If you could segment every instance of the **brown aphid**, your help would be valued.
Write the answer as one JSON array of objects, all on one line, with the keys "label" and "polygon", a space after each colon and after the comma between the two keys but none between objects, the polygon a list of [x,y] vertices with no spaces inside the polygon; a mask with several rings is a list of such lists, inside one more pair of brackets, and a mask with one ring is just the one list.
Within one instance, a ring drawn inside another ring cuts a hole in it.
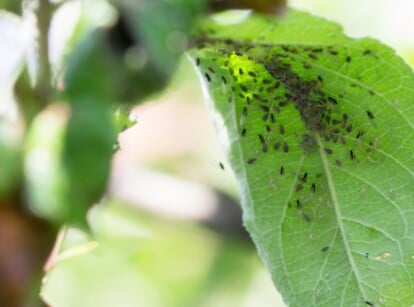
[{"label": "brown aphid", "polygon": [[262,120],[266,122],[267,121],[269,117],[269,113],[265,113],[262,117]]},{"label": "brown aphid", "polygon": [[267,132],[271,132],[272,130],[270,125],[266,125],[266,130]]},{"label": "brown aphid", "polygon": [[324,148],[325,153],[328,153],[326,154],[331,155],[333,153],[332,149],[328,148]]},{"label": "brown aphid", "polygon": [[270,116],[271,122],[274,123],[276,122],[273,112],[272,114],[271,112]]},{"label": "brown aphid", "polygon": [[298,192],[302,190],[303,189],[303,185],[299,183],[299,184],[296,185],[295,192]]}]

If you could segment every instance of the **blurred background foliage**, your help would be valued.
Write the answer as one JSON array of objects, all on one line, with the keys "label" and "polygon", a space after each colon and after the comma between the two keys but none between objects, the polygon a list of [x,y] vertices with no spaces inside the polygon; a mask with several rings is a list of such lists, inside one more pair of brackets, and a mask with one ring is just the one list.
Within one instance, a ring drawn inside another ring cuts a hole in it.
[{"label": "blurred background foliage", "polygon": [[[0,285],[0,306],[39,306],[38,293],[51,306],[284,306],[242,226],[235,181],[222,152],[203,99],[197,78],[183,52],[192,45],[188,32],[198,19],[209,13],[232,8],[251,8],[266,14],[280,14],[287,1],[213,0],[159,0],[143,1],[116,0],[18,1],[0,0],[0,73]],[[339,22],[350,36],[373,36],[394,47],[410,64],[414,66],[414,29],[410,25],[414,8],[411,0],[369,0],[365,1],[291,0],[289,5]],[[40,290],[41,267],[44,262],[46,271]]]}]

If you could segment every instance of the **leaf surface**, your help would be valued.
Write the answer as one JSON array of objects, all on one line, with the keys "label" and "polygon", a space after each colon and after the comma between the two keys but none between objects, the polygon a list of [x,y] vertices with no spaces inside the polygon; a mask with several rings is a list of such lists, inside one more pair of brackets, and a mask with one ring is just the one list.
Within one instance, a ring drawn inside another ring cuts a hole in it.
[{"label": "leaf surface", "polygon": [[414,303],[414,121],[414,73],[391,49],[372,39],[351,39],[345,36],[338,25],[305,13],[291,10],[282,19],[251,14],[236,18],[210,18],[203,20],[197,34],[197,47],[190,52],[211,100],[219,133],[223,135],[230,161],[238,179],[244,212],[244,222],[285,301],[292,306],[365,306],[371,304],[389,306],[408,306]]}]

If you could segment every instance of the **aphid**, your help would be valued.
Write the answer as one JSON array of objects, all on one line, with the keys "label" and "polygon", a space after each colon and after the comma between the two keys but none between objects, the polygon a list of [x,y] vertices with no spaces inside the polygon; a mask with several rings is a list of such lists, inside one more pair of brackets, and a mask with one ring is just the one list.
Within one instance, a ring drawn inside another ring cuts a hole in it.
[{"label": "aphid", "polygon": [[283,150],[286,154],[289,150],[288,144],[285,142],[284,141]]},{"label": "aphid", "polygon": [[375,95],[375,92],[373,90],[369,89],[368,92],[370,94],[373,96]]},{"label": "aphid", "polygon": [[225,169],[224,164],[221,162],[219,162],[219,166],[223,171]]},{"label": "aphid", "polygon": [[330,246],[326,246],[322,248],[321,251],[324,252],[328,251],[329,247]]},{"label": "aphid", "polygon": [[268,106],[264,105],[260,105],[260,108],[265,112],[269,112],[270,110]]},{"label": "aphid", "polygon": [[251,100],[250,97],[248,97],[247,96],[246,101],[249,106],[251,104]]},{"label": "aphid", "polygon": [[279,106],[282,107],[286,106],[288,103],[288,101],[281,101],[280,103],[279,101]]},{"label": "aphid", "polygon": [[244,72],[242,68],[239,68],[239,74],[242,75],[244,74]]},{"label": "aphid", "polygon": [[266,126],[266,130],[267,132],[271,132],[272,128],[271,130],[271,126],[267,125]]},{"label": "aphid", "polygon": [[314,183],[312,183],[311,187],[311,191],[314,193],[316,191],[316,187]]},{"label": "aphid", "polygon": [[208,73],[205,73],[205,76],[208,82],[211,82],[211,79]]},{"label": "aphid", "polygon": [[265,79],[261,82],[263,82],[263,84],[270,84],[271,82],[271,80]]},{"label": "aphid", "polygon": [[366,304],[370,306],[375,306],[375,304],[373,302],[369,301],[365,301]]},{"label": "aphid", "polygon": [[296,199],[296,206],[298,209],[302,208],[302,204],[301,204],[299,199]]},{"label": "aphid", "polygon": [[248,164],[253,164],[256,160],[256,158],[249,158],[247,161]]},{"label": "aphid", "polygon": [[266,113],[262,116],[262,120],[266,122],[268,120],[269,114],[270,113]]},{"label": "aphid", "polygon": [[212,73],[214,74],[215,72],[213,68],[212,67],[208,67],[208,70]]},{"label": "aphid", "polygon": [[349,63],[351,62],[351,57],[349,56],[346,57],[346,62]]},{"label": "aphid", "polygon": [[256,77],[256,74],[254,72],[250,71],[249,70],[248,75],[252,77]]},{"label": "aphid", "polygon": [[280,125],[279,128],[279,132],[282,136],[285,132],[285,129],[283,125]]},{"label": "aphid", "polygon": [[371,55],[372,53],[372,51],[368,49],[364,51],[363,54],[364,55]]},{"label": "aphid", "polygon": [[284,168],[282,165],[280,168],[280,175],[283,176],[285,172]]},{"label": "aphid", "polygon": [[303,189],[303,185],[301,184],[297,184],[296,189],[295,187],[295,192],[298,192]]},{"label": "aphid", "polygon": [[258,94],[254,93],[256,94],[253,94],[253,98],[257,100],[261,100],[261,98]]},{"label": "aphid", "polygon": [[340,160],[335,160],[335,164],[339,167],[343,166],[342,165]]},{"label": "aphid", "polygon": [[309,217],[310,216],[304,213],[302,213],[302,215],[305,221],[307,222],[311,222],[311,218]]},{"label": "aphid", "polygon": [[367,115],[371,121],[372,120],[374,119],[374,116],[372,112],[368,110],[367,111]]},{"label": "aphid", "polygon": [[338,56],[338,52],[334,50],[329,50],[328,52],[332,55],[336,56],[337,54]]},{"label": "aphid", "polygon": [[223,76],[221,78],[224,84],[228,83],[227,82],[226,78]]},{"label": "aphid", "polygon": [[346,127],[346,131],[350,133],[351,131],[352,133],[352,124],[351,124]]},{"label": "aphid", "polygon": [[332,150],[328,148],[324,148],[324,151],[328,154],[330,155],[334,152]]},{"label": "aphid", "polygon": [[323,82],[323,79],[319,74],[318,77],[317,77],[319,82]]},{"label": "aphid", "polygon": [[273,148],[276,150],[278,150],[280,147],[281,143],[282,142],[278,141],[274,144]]},{"label": "aphid", "polygon": [[240,85],[241,90],[244,92],[248,92],[248,90],[246,86],[242,85]]},{"label": "aphid", "polygon": [[312,65],[308,63],[304,63],[304,68],[307,69],[311,69],[312,67]]},{"label": "aphid", "polygon": [[309,56],[309,58],[316,60],[320,59],[315,55],[311,53],[307,55]]},{"label": "aphid", "polygon": [[273,113],[270,114],[271,122],[273,123],[277,122],[276,121]]},{"label": "aphid", "polygon": [[350,150],[349,154],[350,152],[350,158],[351,160],[355,160],[356,157],[352,150]]},{"label": "aphid", "polygon": [[356,138],[358,139],[364,135],[364,131],[361,130],[357,133]]},{"label": "aphid", "polygon": [[242,111],[242,115],[245,116],[247,116],[248,112],[247,108],[245,106]]},{"label": "aphid", "polygon": [[304,175],[303,175],[301,180],[303,180],[301,181],[305,183],[307,181],[308,173],[306,172],[305,171]]},{"label": "aphid", "polygon": [[243,128],[241,131],[241,136],[245,136],[247,131],[246,128]]},{"label": "aphid", "polygon": [[199,66],[200,64],[200,60],[197,56],[196,61],[196,65]]},{"label": "aphid", "polygon": [[348,119],[348,115],[344,113],[342,116],[342,119],[343,123],[346,123]]},{"label": "aphid", "polygon": [[337,105],[337,100],[332,97],[328,97],[328,101],[333,104]]}]

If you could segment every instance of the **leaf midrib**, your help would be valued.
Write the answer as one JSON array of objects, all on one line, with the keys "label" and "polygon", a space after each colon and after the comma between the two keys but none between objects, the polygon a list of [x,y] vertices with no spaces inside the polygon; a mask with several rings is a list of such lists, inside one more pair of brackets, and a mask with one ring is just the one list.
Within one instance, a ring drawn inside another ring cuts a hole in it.
[{"label": "leaf midrib", "polygon": [[338,200],[336,191],[331,172],[329,167],[329,163],[326,155],[322,141],[318,133],[313,133],[318,146],[322,164],[324,169],[324,173],[325,173],[329,191],[332,201],[336,220],[342,240],[348,261],[351,267],[352,272],[355,277],[358,288],[365,301],[367,298],[367,296],[360,281],[361,277],[357,267],[352,256],[350,246],[347,238],[345,234],[345,230],[344,225],[342,221],[342,217],[340,205]]}]

